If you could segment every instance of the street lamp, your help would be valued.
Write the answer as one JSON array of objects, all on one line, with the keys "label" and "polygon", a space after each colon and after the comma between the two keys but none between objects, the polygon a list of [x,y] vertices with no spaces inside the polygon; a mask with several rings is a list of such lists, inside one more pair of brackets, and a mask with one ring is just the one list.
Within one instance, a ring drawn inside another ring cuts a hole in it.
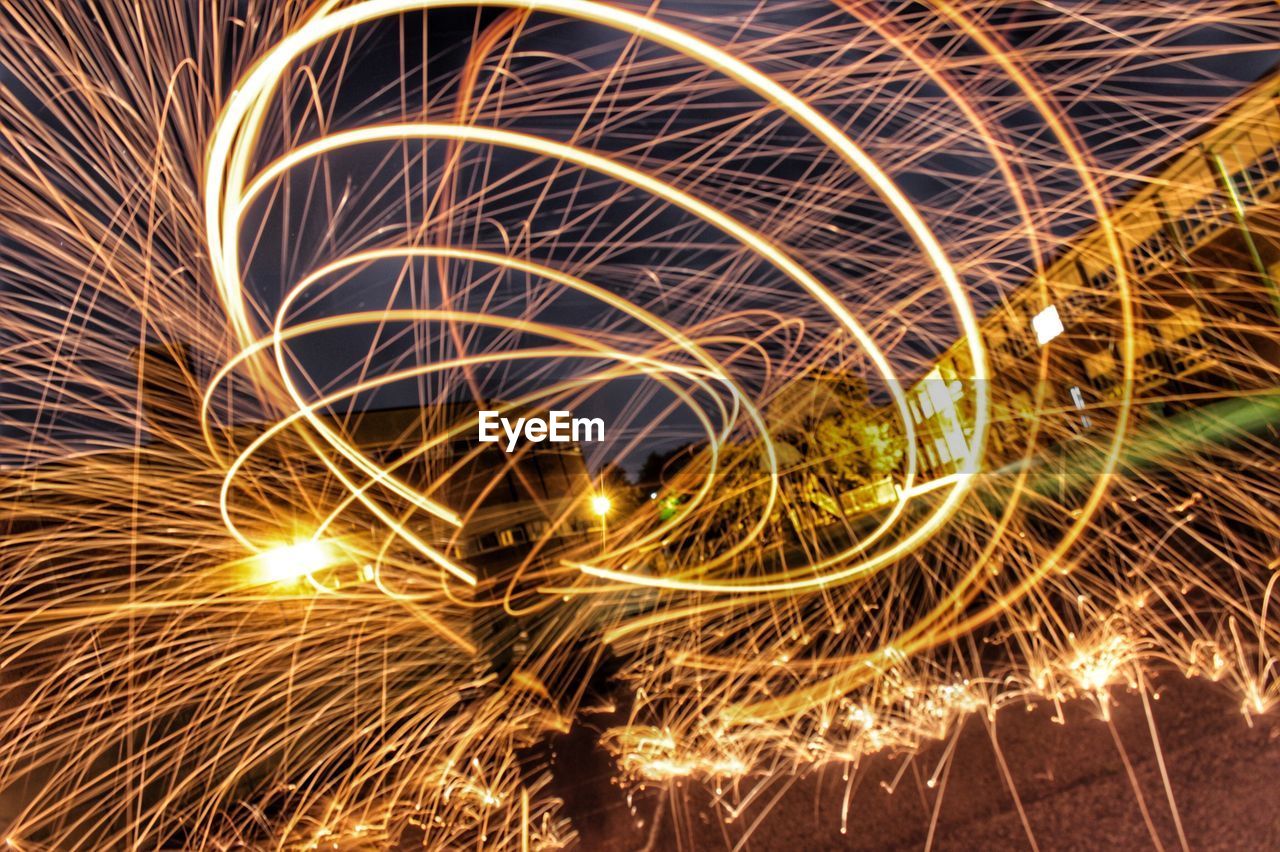
[{"label": "street lamp", "polygon": [[601,494],[597,494],[591,498],[591,508],[593,513],[602,518],[606,516],[610,512],[612,505],[611,499],[607,495]]}]

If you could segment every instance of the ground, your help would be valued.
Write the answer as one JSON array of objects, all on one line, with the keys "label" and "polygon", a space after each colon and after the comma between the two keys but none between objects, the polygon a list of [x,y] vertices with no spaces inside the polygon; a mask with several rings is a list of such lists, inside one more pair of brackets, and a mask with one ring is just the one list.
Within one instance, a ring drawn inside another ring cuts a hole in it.
[{"label": "ground", "polygon": [[[557,758],[572,761],[572,781],[562,786],[569,810],[582,833],[581,848],[598,852],[633,850],[806,850],[1073,850],[1179,848],[1185,847],[1196,850],[1280,850],[1280,720],[1267,714],[1247,721],[1227,686],[1173,677],[1161,679],[1151,713],[1177,815],[1172,810],[1141,694],[1114,688],[1110,723],[1102,719],[1096,706],[1080,700],[1064,707],[1065,725],[1054,721],[1053,705],[1006,708],[990,726],[982,715],[969,718],[955,742],[951,765],[933,789],[926,783],[945,756],[948,742],[935,743],[914,757],[883,753],[863,762],[849,806],[846,835],[841,833],[841,810],[846,787],[840,766],[803,775],[777,787],[780,796],[771,808],[756,806],[728,825],[707,803],[707,793],[685,784],[666,794],[637,798],[634,815],[610,781],[611,767],[567,740]],[[993,738],[1007,768],[1002,771]]]}]

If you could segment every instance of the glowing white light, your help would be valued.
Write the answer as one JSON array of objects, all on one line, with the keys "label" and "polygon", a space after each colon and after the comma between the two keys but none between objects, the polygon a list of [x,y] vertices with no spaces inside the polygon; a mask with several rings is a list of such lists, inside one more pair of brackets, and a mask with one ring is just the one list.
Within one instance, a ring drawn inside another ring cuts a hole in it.
[{"label": "glowing white light", "polygon": [[1038,345],[1044,346],[1065,331],[1063,323],[1055,305],[1050,305],[1032,318],[1032,324]]},{"label": "glowing white light", "polygon": [[290,544],[284,544],[264,551],[255,558],[255,579],[262,583],[282,583],[294,581],[331,565],[337,560],[337,556],[331,546],[324,542],[311,539],[302,539]]},{"label": "glowing white light", "polygon": [[592,497],[591,502],[591,508],[594,514],[602,517],[608,514],[612,505],[612,500],[606,495],[600,494]]}]

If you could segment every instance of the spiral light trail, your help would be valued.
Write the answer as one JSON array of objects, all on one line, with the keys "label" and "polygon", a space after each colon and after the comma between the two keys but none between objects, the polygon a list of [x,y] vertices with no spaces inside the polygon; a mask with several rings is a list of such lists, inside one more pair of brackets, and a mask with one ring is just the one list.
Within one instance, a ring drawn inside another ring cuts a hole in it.
[{"label": "spiral light trail", "polygon": [[[628,797],[705,787],[724,821],[766,811],[779,778],[838,764],[851,795],[862,758],[952,737],[965,718],[1031,702],[1092,701],[1106,718],[1113,688],[1148,694],[1161,672],[1213,678],[1235,692],[1246,719],[1271,711],[1279,695],[1272,613],[1280,554],[1280,479],[1275,448],[1280,392],[1280,77],[1250,83],[1214,68],[1218,54],[1268,58],[1280,52],[1280,14],[1262,1],[1042,3],[1026,14],[997,1],[628,4],[590,0],[211,0],[138,4],[45,1],[0,9],[0,518],[0,824],[14,849],[570,848],[576,829],[556,795],[544,744],[606,706],[605,747]],[[574,487],[561,494],[544,481],[545,446],[504,453],[474,439],[487,409],[506,415],[569,409],[606,413],[608,436],[555,457]]]}]

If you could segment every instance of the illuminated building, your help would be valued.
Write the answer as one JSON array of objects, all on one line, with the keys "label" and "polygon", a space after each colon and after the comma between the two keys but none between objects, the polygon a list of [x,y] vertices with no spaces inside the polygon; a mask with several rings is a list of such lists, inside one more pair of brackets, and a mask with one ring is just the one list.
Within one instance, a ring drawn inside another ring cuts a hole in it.
[{"label": "illuminated building", "polygon": [[[1259,332],[1275,328],[1280,316],[1280,247],[1273,204],[1280,195],[1280,79],[1272,77],[1227,107],[1204,136],[1175,155],[1113,214],[1133,275],[1135,428],[1186,409],[1202,408],[1244,392],[1275,390],[1276,375],[1256,368],[1247,374],[1223,366],[1240,360],[1215,357],[1220,346],[1251,351],[1253,364],[1280,364],[1280,335]],[[1037,280],[1025,284],[981,322],[993,369],[995,409],[989,456],[1008,463],[1024,450],[1031,421],[1038,423],[1038,446],[1062,445],[1081,433],[1107,428],[1122,392],[1119,310],[1101,230],[1095,230],[1073,241]],[[926,477],[941,477],[959,470],[972,433],[967,357],[962,339],[938,357],[930,372],[910,391],[910,406],[917,423],[922,469]],[[1257,294],[1271,292],[1270,302]]]}]

